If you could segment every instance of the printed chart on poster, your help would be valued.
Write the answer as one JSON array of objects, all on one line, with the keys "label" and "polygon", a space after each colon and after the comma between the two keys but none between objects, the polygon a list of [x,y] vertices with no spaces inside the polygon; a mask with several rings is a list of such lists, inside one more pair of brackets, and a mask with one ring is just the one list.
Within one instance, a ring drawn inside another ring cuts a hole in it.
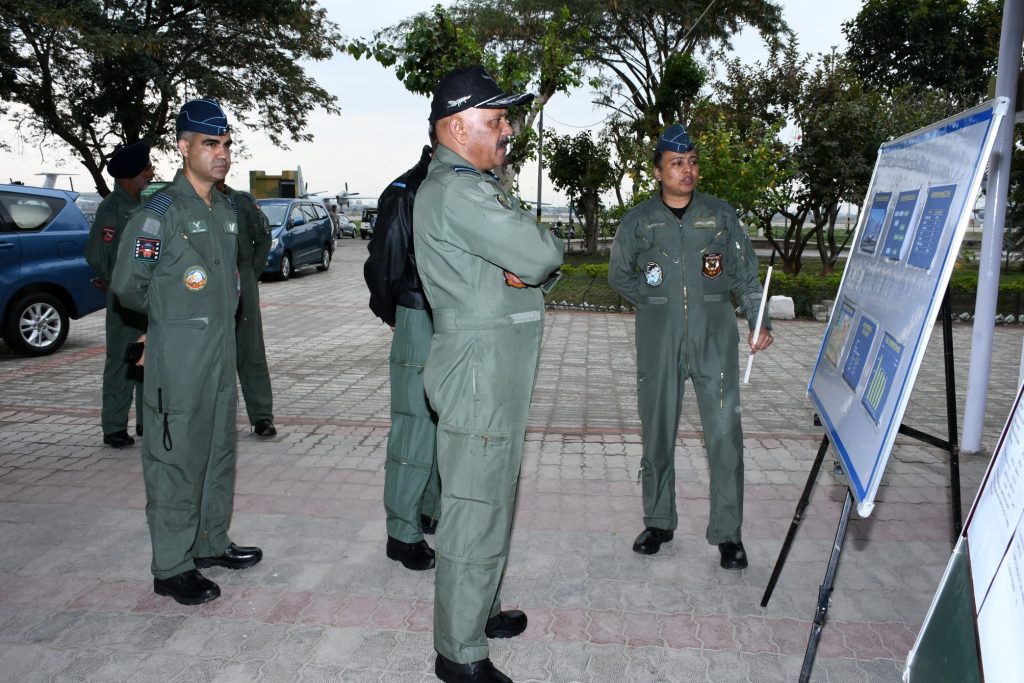
[{"label": "printed chart on poster", "polygon": [[1000,98],[885,144],[881,147],[834,308],[808,388],[855,497],[859,516],[868,517],[874,506],[874,499],[901,421],[976,198],[998,126],[1007,108],[1006,98]]}]

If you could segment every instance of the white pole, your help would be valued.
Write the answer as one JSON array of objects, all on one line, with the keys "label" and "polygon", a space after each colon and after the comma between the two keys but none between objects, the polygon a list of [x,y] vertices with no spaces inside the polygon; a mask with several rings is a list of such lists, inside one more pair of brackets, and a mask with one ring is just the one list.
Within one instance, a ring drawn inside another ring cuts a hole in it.
[{"label": "white pole", "polygon": [[[756,319],[754,334],[753,343],[756,347],[760,334],[761,325],[767,304],[769,287],[773,266],[769,265],[766,274],[761,301]],[[754,354],[752,350],[749,354],[743,383],[748,385],[754,357]]]},{"label": "white pole", "polygon": [[986,207],[979,268],[977,293],[964,417],[962,453],[977,453],[981,451],[985,408],[991,367],[992,341],[995,317],[1009,175],[1013,144],[1014,112],[1016,108],[1016,92],[1021,61],[1021,49],[1024,38],[1024,0],[1006,0],[1004,6],[995,96],[1009,97],[1009,111],[1002,121],[989,162],[989,174],[986,192]]}]

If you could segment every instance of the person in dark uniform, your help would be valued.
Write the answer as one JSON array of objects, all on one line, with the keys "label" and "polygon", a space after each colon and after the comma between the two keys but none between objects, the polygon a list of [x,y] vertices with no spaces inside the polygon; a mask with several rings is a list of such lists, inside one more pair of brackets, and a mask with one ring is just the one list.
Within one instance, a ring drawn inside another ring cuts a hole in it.
[{"label": "person in dark uniform", "polygon": [[428,303],[417,272],[414,252],[412,212],[415,195],[427,172],[433,153],[433,146],[424,146],[418,163],[390,184],[380,197],[375,228],[368,246],[369,256],[364,266],[364,278],[370,291],[370,310],[394,331],[389,358],[390,377],[391,421],[385,469],[384,502],[387,519],[386,555],[411,570],[426,570],[435,566],[434,553],[425,540],[424,533],[434,533],[440,505],[440,484],[436,460],[436,414],[431,410],[423,386],[423,368],[429,353],[433,329]]},{"label": "person in dark uniform", "polygon": [[694,189],[699,178],[699,157],[683,125],[674,124],[666,128],[656,144],[653,161],[660,192],[625,214],[613,240],[608,277],[612,287],[636,307],[635,333],[637,352],[638,406],[643,429],[642,481],[645,530],[634,541],[633,550],[644,555],[658,552],[662,543],[672,541],[677,524],[674,455],[685,379],[691,379],[698,404],[709,463],[711,510],[706,539],[719,547],[721,567],[740,570],[748,565],[741,537],[743,493],[743,438],[740,417],[738,333],[731,295],[735,296],[746,315],[751,332],[747,342],[754,353],[772,344],[769,322],[754,342],[754,329],[762,292],[756,254],[731,205]]},{"label": "person in dark uniform", "polygon": [[88,239],[85,256],[96,275],[93,283],[107,293],[105,329],[106,333],[106,353],[103,373],[101,423],[104,444],[118,449],[135,444],[127,430],[129,413],[134,393],[136,399],[136,432],[142,428],[142,372],[124,359],[127,346],[146,331],[146,316],[122,306],[109,287],[122,235],[130,214],[140,205],[140,195],[154,179],[154,170],[150,160],[150,143],[139,141],[116,149],[107,164],[107,171],[115,180],[114,189],[99,205]]},{"label": "person in dark uniform", "polygon": [[502,610],[500,589],[507,558],[528,414],[539,358],[543,328],[544,294],[557,281],[564,246],[506,191],[492,171],[502,168],[512,130],[505,115],[508,107],[528,103],[534,95],[506,95],[482,66],[454,70],[441,80],[432,99],[430,119],[440,143],[414,204],[414,238],[417,267],[431,308],[434,331],[423,378],[425,390],[438,415],[437,454],[442,496],[440,520],[437,528],[434,621],[435,674],[447,683],[510,682],[490,661],[487,638],[510,638],[525,631],[528,616],[519,610]]},{"label": "person in dark uniform", "polygon": [[149,316],[144,357],[137,363],[146,367],[142,464],[147,497],[146,513],[151,536],[154,591],[185,605],[200,604],[219,597],[221,589],[197,570],[215,566],[237,569],[253,566],[263,558],[260,548],[235,546],[228,535],[233,505],[236,445],[236,370],[235,319],[241,287],[237,264],[238,217],[228,200],[213,188],[230,169],[232,140],[225,114],[215,101],[203,99],[186,102],[176,120],[177,144],[184,163],[171,184],[152,196],[130,219],[120,246],[110,288],[124,305]]},{"label": "person in dark uniform", "polygon": [[266,356],[259,297],[258,282],[259,276],[266,264],[266,258],[272,243],[269,221],[257,205],[251,194],[236,190],[220,182],[217,187],[229,200],[238,215],[238,266],[241,283],[241,301],[237,316],[236,335],[237,370],[249,422],[258,436],[272,437],[278,434],[273,422],[273,405],[272,388]]}]

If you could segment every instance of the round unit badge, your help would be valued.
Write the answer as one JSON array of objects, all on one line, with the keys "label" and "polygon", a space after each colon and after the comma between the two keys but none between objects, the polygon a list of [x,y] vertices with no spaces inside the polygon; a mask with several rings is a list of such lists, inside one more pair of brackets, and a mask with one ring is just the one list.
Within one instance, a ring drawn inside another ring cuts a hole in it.
[{"label": "round unit badge", "polygon": [[198,291],[202,289],[206,286],[208,279],[207,273],[202,267],[196,266],[187,269],[184,278],[184,283],[187,289],[191,291]]},{"label": "round unit badge", "polygon": [[655,262],[648,262],[643,268],[647,284],[651,286],[657,286],[661,284],[663,280],[663,271],[659,264]]}]

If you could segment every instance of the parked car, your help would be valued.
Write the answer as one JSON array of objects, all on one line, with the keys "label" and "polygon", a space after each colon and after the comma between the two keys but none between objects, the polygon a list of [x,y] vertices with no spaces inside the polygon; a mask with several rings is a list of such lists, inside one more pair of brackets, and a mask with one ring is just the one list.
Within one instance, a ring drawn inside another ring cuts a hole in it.
[{"label": "parked car", "polygon": [[337,224],[335,234],[336,238],[350,237],[354,239],[356,236],[357,227],[346,215],[339,213],[337,216]]},{"label": "parked car", "polygon": [[7,345],[17,353],[30,356],[43,356],[57,351],[67,339],[71,319],[77,319],[105,307],[106,295],[90,282],[94,275],[84,256],[90,225],[82,211],[75,203],[78,193],[59,189],[0,184],[0,331]]},{"label": "parked car", "polygon": [[374,208],[372,209],[364,209],[362,213],[362,218],[360,226],[360,234],[363,239],[369,239],[372,235],[377,216],[378,210]]},{"label": "parked car", "polygon": [[257,200],[257,204],[266,216],[271,226],[272,246],[267,258],[264,274],[275,275],[280,279],[287,280],[299,267],[316,266],[318,270],[325,271],[330,267],[334,247],[333,224],[325,208],[318,202],[300,199],[271,198]]}]

